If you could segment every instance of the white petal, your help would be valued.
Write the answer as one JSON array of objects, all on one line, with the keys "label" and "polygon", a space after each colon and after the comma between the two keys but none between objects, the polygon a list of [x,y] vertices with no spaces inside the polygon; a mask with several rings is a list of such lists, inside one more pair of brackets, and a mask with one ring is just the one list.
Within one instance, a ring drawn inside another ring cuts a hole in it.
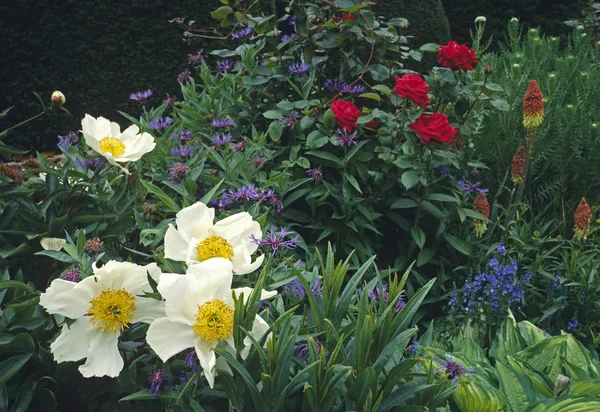
[{"label": "white petal", "polygon": [[109,122],[110,132],[109,138],[110,137],[120,138],[121,132],[119,124],[115,122]]},{"label": "white petal", "polygon": [[164,298],[165,294],[165,291],[178,279],[185,275],[182,275],[174,273],[163,273],[160,278],[157,288],[159,292]]},{"label": "white petal", "polygon": [[67,243],[65,239],[57,238],[43,238],[39,241],[41,245],[44,250],[61,250],[63,246]]},{"label": "white petal", "polygon": [[145,133],[131,137],[125,135],[123,140],[126,146],[126,150],[117,160],[121,162],[133,161],[137,161],[145,154],[151,151],[155,148],[154,138],[148,133]]},{"label": "white petal", "polygon": [[164,250],[166,258],[177,261],[186,261],[187,252],[189,247],[189,242],[192,238],[187,237],[186,234],[179,231],[172,226],[174,225],[169,225],[164,240],[165,248]]},{"label": "white petal", "polygon": [[234,267],[235,274],[238,275],[242,275],[250,273],[254,271],[260,267],[263,262],[265,256],[263,255],[257,257],[255,261],[252,263],[248,263],[240,264]]},{"label": "white petal", "polygon": [[162,318],[154,321],[148,329],[146,338],[147,342],[160,358],[165,362],[170,358],[175,355],[186,349],[194,346],[194,341],[197,337],[190,326],[177,322],[173,322],[166,318]]},{"label": "white petal", "polygon": [[[267,322],[258,315],[256,315],[252,330],[252,336],[258,343],[270,327]],[[242,359],[246,359],[250,352],[252,346],[252,342],[247,336],[244,340],[244,347],[240,354]],[[265,340],[265,346],[268,339],[268,337],[266,342]]]},{"label": "white petal", "polygon": [[69,361],[77,361],[86,357],[88,346],[98,330],[89,322],[89,317],[82,316],[69,326],[65,324],[62,328],[61,334],[56,339],[50,346],[51,351],[57,363]]},{"label": "white petal", "polygon": [[40,303],[50,314],[58,314],[72,319],[76,319],[84,315],[90,309],[90,302],[94,297],[85,284],[76,289],[80,284],[60,279],[55,279],[50,286],[40,297]]},{"label": "white petal", "polygon": [[101,376],[117,377],[123,368],[124,363],[117,346],[118,342],[119,332],[111,333],[106,333],[96,329],[97,333],[93,337],[87,351],[87,359],[84,365],[80,366],[79,370],[84,377]]},{"label": "white petal", "polygon": [[233,267],[230,260],[223,258],[213,258],[205,261],[196,263],[188,267],[187,274],[190,274],[201,280],[206,280],[210,278],[218,278],[220,282],[231,285]]},{"label": "white petal", "polygon": [[190,237],[194,237],[201,240],[205,239],[213,225],[214,215],[214,209],[207,207],[204,203],[198,202],[179,211],[176,216],[176,221],[178,230],[186,234]]},{"label": "white petal", "polygon": [[[249,297],[253,290],[253,288],[247,287],[243,287],[239,288],[234,288],[233,291],[236,295],[236,297],[242,296],[242,292],[244,296],[243,299],[245,305]],[[261,292],[261,295],[260,300],[262,300],[270,298],[277,295],[277,291],[267,291],[263,289]]]},{"label": "white petal", "polygon": [[210,387],[213,388],[214,384],[215,373],[213,369],[216,364],[216,356],[212,346],[205,341],[197,337],[194,341],[194,345],[200,364],[204,371],[204,373]]},{"label": "white petal", "polygon": [[152,289],[148,281],[148,271],[152,271],[156,275],[157,267],[155,263],[150,264],[145,266],[141,266],[130,262],[124,262],[110,261],[100,268],[94,265],[94,272],[99,278],[98,282],[100,287],[104,290],[109,288],[114,290],[125,289],[126,291],[135,295],[142,295],[145,291],[152,292]]},{"label": "white petal", "polygon": [[[205,299],[205,290],[199,285],[197,280],[189,276],[180,276],[166,288],[164,282],[159,282],[159,290],[162,296],[166,299],[165,310],[167,317],[172,321],[192,326],[195,321],[195,317],[199,304],[210,299]],[[170,277],[165,277],[166,281],[169,282]]]},{"label": "white petal", "polygon": [[151,323],[155,320],[166,316],[165,307],[165,302],[157,299],[141,297],[136,297],[136,314],[133,321],[134,323],[139,322],[147,323]]},{"label": "white petal", "polygon": [[233,241],[238,238],[252,227],[252,216],[246,212],[241,212],[228,217],[217,222],[211,230],[211,234],[225,238],[225,239]]}]

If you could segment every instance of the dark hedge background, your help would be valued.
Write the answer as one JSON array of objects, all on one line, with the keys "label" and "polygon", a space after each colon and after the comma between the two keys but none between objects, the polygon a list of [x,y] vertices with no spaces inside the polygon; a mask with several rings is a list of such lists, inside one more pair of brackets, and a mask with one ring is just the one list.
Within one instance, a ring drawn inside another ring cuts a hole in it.
[{"label": "dark hedge background", "polygon": [[[14,105],[8,117],[0,121],[0,131],[39,112],[41,108],[32,91],[38,92],[47,101],[53,90],[61,90],[67,97],[67,108],[74,114],[72,118],[61,112],[43,118],[9,133],[5,142],[22,148],[42,150],[54,149],[57,135],[78,129],[83,115],[104,116],[116,121],[120,120],[117,110],[138,114],[134,103],[129,100],[129,93],[150,88],[155,92],[149,104],[158,105],[167,94],[178,94],[176,76],[187,67],[187,54],[202,49],[218,48],[217,44],[193,40],[191,45],[183,41],[182,31],[175,25],[167,22],[174,17],[183,16],[196,20],[196,27],[213,27],[215,22],[208,13],[222,4],[217,0],[181,0],[174,2],[159,0],[60,0],[5,0],[0,3],[0,45],[3,62],[0,72],[0,110]],[[568,30],[561,25],[564,19],[581,16],[581,11],[589,2],[585,0],[381,0],[376,12],[389,17],[406,17],[410,24],[407,34],[415,36],[413,47],[430,42],[446,43],[452,37],[462,42],[469,43],[469,31],[476,16],[486,15],[490,32],[500,41],[507,20],[514,16],[520,16],[522,22],[542,26],[543,32],[560,35]],[[266,13],[274,12],[274,0],[262,0],[261,4]]]}]

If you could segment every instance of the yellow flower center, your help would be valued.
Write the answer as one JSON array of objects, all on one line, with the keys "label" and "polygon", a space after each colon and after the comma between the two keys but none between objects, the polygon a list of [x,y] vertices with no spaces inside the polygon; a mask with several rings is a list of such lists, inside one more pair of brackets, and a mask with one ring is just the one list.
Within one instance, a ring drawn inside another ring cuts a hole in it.
[{"label": "yellow flower center", "polygon": [[234,252],[233,246],[224,238],[217,236],[210,236],[200,242],[197,246],[197,257],[200,262],[213,258],[221,257],[232,261],[232,259]]},{"label": "yellow flower center", "polygon": [[103,153],[110,153],[114,157],[118,157],[122,155],[125,151],[125,145],[120,139],[113,137],[105,137],[99,141],[99,145],[100,143],[100,148]]},{"label": "yellow flower center", "polygon": [[99,330],[109,333],[114,333],[118,330],[122,331],[132,323],[136,312],[135,296],[123,289],[116,290],[108,289],[90,301],[91,306],[87,313],[91,317],[91,321]]},{"label": "yellow flower center", "polygon": [[231,336],[233,328],[234,318],[234,309],[229,306],[223,301],[219,299],[214,299],[199,306],[195,317],[196,321],[193,326],[194,332],[202,339],[209,343],[214,343],[219,342]]}]

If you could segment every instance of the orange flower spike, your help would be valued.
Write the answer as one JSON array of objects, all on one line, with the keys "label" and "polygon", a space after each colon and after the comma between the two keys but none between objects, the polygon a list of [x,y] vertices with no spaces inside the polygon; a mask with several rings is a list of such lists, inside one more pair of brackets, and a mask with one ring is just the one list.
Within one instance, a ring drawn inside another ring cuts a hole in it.
[{"label": "orange flower spike", "polygon": [[590,208],[585,198],[582,198],[575,212],[574,219],[574,237],[578,239],[586,239],[589,230],[592,217],[592,213]]},{"label": "orange flower spike", "polygon": [[513,182],[518,184],[523,182],[523,176],[525,161],[525,149],[522,145],[516,152],[512,160],[511,169],[511,177]]},{"label": "orange flower spike", "polygon": [[[490,215],[490,206],[485,195],[483,193],[479,193],[473,201],[473,210],[481,214],[489,219]],[[474,230],[476,237],[481,238],[487,230],[487,221],[482,220],[478,219],[474,219]]]},{"label": "orange flower spike", "polygon": [[544,115],[544,98],[541,90],[536,80],[531,80],[527,90],[523,99],[523,124],[526,129],[537,129],[542,124]]}]

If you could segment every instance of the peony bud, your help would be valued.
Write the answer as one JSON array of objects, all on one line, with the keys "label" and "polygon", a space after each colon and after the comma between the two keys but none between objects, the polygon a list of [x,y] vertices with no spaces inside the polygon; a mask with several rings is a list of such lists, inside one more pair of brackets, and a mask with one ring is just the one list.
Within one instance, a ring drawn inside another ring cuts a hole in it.
[{"label": "peony bud", "polygon": [[569,385],[570,381],[570,378],[561,374],[559,374],[556,379],[555,381],[554,388],[554,397],[557,398],[560,394],[566,390]]},{"label": "peony bud", "polygon": [[477,18],[476,16],[475,23],[485,23],[486,21],[486,17],[484,16],[478,16]]},{"label": "peony bud", "polygon": [[512,23],[516,23],[519,22],[519,19],[515,17],[511,18],[510,22]]},{"label": "peony bud", "polygon": [[402,21],[399,26],[400,29],[405,30],[409,27],[409,23],[408,20],[404,19],[402,19]]},{"label": "peony bud", "polygon": [[52,105],[56,107],[60,107],[62,106],[66,103],[66,99],[63,93],[59,91],[54,91],[51,96],[51,101]]}]

